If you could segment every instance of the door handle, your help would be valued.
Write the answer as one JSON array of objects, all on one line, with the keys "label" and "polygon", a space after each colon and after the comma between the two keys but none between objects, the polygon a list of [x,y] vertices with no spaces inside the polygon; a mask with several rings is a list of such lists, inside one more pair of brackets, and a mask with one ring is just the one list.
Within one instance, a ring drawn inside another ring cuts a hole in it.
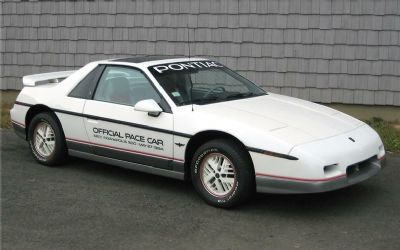
[{"label": "door handle", "polygon": [[87,119],[87,122],[90,123],[94,124],[98,124],[98,120],[91,119]]}]

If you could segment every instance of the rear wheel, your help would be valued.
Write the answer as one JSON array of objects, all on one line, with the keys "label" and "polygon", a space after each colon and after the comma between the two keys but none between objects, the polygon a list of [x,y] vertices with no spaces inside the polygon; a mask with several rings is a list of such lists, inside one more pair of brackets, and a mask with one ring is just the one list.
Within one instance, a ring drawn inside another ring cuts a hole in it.
[{"label": "rear wheel", "polygon": [[35,116],[30,123],[28,130],[28,141],[32,152],[35,159],[40,163],[45,165],[52,166],[60,164],[65,159],[67,155],[67,151],[65,143],[65,138],[63,133],[60,127],[54,114],[49,112],[44,113],[40,113]]},{"label": "rear wheel", "polygon": [[240,204],[249,198],[254,193],[254,172],[250,160],[240,145],[233,141],[229,140],[220,139],[208,142],[201,146],[194,155],[192,162],[191,174],[195,189],[206,202],[214,206],[228,208]]}]

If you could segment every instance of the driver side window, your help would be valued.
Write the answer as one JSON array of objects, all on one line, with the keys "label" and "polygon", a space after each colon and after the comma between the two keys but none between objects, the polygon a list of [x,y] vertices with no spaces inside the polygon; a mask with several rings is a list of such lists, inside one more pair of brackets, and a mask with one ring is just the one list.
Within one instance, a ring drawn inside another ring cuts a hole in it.
[{"label": "driver side window", "polygon": [[119,104],[133,106],[139,101],[147,99],[153,99],[159,103],[160,101],[160,97],[146,77],[138,70],[129,67],[113,66],[107,66],[100,79],[93,99],[95,100]]}]

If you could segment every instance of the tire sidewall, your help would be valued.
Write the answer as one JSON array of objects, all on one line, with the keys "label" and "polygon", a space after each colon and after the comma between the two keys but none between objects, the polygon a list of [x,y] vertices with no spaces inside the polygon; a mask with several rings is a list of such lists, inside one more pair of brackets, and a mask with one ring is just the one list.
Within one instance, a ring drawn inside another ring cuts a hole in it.
[{"label": "tire sidewall", "polygon": [[[220,143],[219,141],[215,141],[203,145],[197,150],[193,158],[191,168],[191,175],[194,187],[203,199],[209,204],[220,207],[230,207],[245,199],[243,196],[247,195],[248,191],[248,186],[251,185],[249,177],[249,171],[245,171],[249,166],[248,162],[237,154],[235,152],[228,144]],[[217,153],[222,154],[229,159],[233,166],[235,172],[236,180],[233,189],[229,193],[224,196],[217,196],[210,193],[203,184],[201,177],[201,165],[205,158],[212,153]]]},{"label": "tire sidewall", "polygon": [[[28,142],[32,153],[35,159],[40,163],[46,165],[53,165],[58,164],[65,155],[66,150],[65,145],[65,138],[63,133],[53,114],[49,113],[40,113],[34,117],[30,123],[28,131]],[[47,123],[53,129],[55,136],[55,145],[54,152],[48,157],[44,157],[39,154],[36,150],[34,143],[34,134],[36,126],[42,122]]]}]

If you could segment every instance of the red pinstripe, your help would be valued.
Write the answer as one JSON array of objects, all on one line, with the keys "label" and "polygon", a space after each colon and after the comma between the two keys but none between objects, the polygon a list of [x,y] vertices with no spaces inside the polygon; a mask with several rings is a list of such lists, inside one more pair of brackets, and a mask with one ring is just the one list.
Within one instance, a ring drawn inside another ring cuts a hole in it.
[{"label": "red pinstripe", "polygon": [[343,178],[347,175],[345,174],[344,174],[328,178],[320,179],[312,179],[298,178],[281,176],[266,174],[260,173],[256,173],[256,176],[263,176],[275,178],[282,179],[297,181],[310,182],[323,182],[336,180],[342,178]]},{"label": "red pinstripe", "polygon": [[14,123],[20,126],[25,128],[25,125],[14,120],[12,120],[12,123]]}]

